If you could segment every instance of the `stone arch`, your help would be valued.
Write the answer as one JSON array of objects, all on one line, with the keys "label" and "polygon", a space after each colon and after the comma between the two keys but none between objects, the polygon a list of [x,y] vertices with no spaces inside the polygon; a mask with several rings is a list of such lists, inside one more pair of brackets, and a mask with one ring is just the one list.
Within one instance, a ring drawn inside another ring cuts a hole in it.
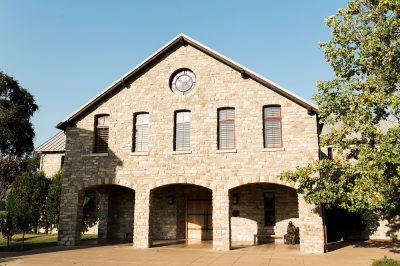
[{"label": "stone arch", "polygon": [[[198,181],[190,180],[167,179],[154,183],[150,187],[149,212],[149,245],[152,247],[160,245],[176,244],[176,241],[188,243],[189,239],[192,241],[212,240],[212,199],[213,191],[210,187],[210,183]],[[201,232],[197,229],[201,227]]]},{"label": "stone arch", "polygon": [[281,180],[280,179],[275,177],[265,178],[259,178],[255,179],[246,177],[241,177],[236,179],[236,180],[232,182],[228,182],[227,186],[228,190],[230,190],[237,187],[250,184],[264,183],[268,183],[280,185],[288,187],[295,189],[297,189],[297,184],[294,182],[289,182]]},{"label": "stone arch", "polygon": [[116,185],[132,189],[132,190],[136,190],[137,188],[137,184],[124,180],[123,180],[116,178],[95,178],[97,179],[93,179],[86,181],[80,183],[75,185],[75,190],[77,191],[81,191],[88,188],[96,186],[105,185]]},{"label": "stone arch", "polygon": [[168,186],[169,185],[195,185],[212,190],[213,188],[211,182],[206,180],[193,180],[189,178],[185,179],[175,178],[170,178],[168,179],[162,179],[152,183],[150,186],[150,190],[152,190]]},{"label": "stone arch", "polygon": [[229,203],[231,247],[235,248],[245,243],[252,243],[257,240],[253,236],[258,235],[263,236],[258,241],[274,242],[278,243],[283,242],[283,237],[287,229],[288,222],[291,221],[297,226],[299,226],[299,211],[298,196],[294,183],[288,183],[277,179],[263,180],[243,180],[238,180],[238,185],[229,187]]},{"label": "stone arch", "polygon": [[[78,199],[77,210],[77,214],[75,222],[79,224],[82,218],[82,212],[84,197],[88,191],[95,192],[96,196],[96,202],[98,210],[98,223],[93,228],[97,226],[98,237],[99,241],[105,241],[108,239],[119,239],[128,240],[133,238],[133,224],[135,196],[137,185],[128,181],[123,180],[116,178],[92,178],[94,179],[84,181],[77,184],[73,187]],[[126,219],[123,221],[118,218],[122,216],[132,217],[132,221]],[[80,229],[75,234],[76,241],[79,242],[80,236]],[[132,207],[128,204],[132,203]],[[130,206],[125,206],[127,204]]]}]

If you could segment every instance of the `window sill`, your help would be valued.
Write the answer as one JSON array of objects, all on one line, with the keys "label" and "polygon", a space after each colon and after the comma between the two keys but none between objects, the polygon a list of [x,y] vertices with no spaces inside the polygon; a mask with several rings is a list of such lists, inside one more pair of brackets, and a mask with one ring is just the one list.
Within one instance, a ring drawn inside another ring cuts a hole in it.
[{"label": "window sill", "polygon": [[148,156],[149,154],[149,152],[147,151],[139,151],[135,152],[131,152],[130,155],[133,156]]},{"label": "window sill", "polygon": [[223,153],[237,153],[237,149],[236,148],[234,149],[222,149],[216,150],[217,155],[218,154]]},{"label": "window sill", "polygon": [[82,156],[93,157],[106,157],[110,154],[106,153],[89,153],[91,154],[86,154]]},{"label": "window sill", "polygon": [[283,147],[279,147],[275,148],[263,148],[263,150],[261,151],[266,152],[274,152],[281,151],[285,151],[285,148]]},{"label": "window sill", "polygon": [[172,151],[173,156],[174,155],[186,154],[190,154],[193,152],[190,150],[180,150],[176,151]]}]

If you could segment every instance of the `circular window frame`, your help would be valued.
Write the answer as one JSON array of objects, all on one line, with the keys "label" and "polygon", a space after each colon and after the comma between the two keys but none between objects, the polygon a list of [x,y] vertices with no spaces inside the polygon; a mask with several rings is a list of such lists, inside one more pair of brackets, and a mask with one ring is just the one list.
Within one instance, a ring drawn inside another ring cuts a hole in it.
[{"label": "circular window frame", "polygon": [[[191,69],[187,68],[180,68],[176,70],[170,75],[169,82],[169,87],[172,92],[179,95],[186,95],[192,92],[194,89],[197,83],[197,77],[195,73]],[[190,89],[189,89],[185,91],[181,91],[173,86],[173,81],[178,74],[184,71],[188,71],[193,75],[194,79],[194,81]]]}]

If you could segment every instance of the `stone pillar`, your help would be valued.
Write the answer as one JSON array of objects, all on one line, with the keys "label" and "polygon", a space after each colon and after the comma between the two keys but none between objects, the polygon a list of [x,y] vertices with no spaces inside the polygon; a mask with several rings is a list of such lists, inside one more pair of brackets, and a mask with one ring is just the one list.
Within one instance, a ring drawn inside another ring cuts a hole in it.
[{"label": "stone pillar", "polygon": [[134,239],[133,244],[134,248],[149,248],[151,239],[150,238],[150,225],[149,221],[150,215],[150,190],[142,186],[141,186],[136,189],[135,194],[134,222]]},{"label": "stone pillar", "polygon": [[324,253],[324,236],[323,223],[321,213],[321,208],[314,206],[316,205],[307,204],[301,194],[299,194],[298,197],[299,210],[300,244],[300,251],[303,253]]},{"label": "stone pillar", "polygon": [[60,212],[58,232],[58,245],[71,246],[79,245],[81,233],[82,209],[84,196],[84,191],[74,191],[64,186],[63,185],[60,206]]},{"label": "stone pillar", "polygon": [[99,202],[99,211],[98,216],[99,214],[98,231],[98,239],[101,240],[106,240],[108,237],[108,220],[109,200],[109,190],[106,188],[102,188],[98,190]]},{"label": "stone pillar", "polygon": [[214,189],[212,194],[213,212],[213,218],[212,216],[213,224],[213,249],[217,251],[229,251],[231,242],[230,235],[230,225],[229,202],[229,193],[227,187],[226,189],[223,183]]}]

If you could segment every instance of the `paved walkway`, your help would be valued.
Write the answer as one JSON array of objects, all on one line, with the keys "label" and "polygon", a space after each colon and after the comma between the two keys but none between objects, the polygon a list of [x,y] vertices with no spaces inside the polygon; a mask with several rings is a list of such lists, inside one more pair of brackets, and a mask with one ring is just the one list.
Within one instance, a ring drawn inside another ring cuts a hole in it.
[{"label": "paved walkway", "polygon": [[374,242],[365,242],[359,244],[341,243],[342,246],[331,247],[332,252],[316,255],[301,254],[297,247],[282,245],[261,245],[254,247],[239,248],[228,252],[215,252],[202,246],[180,244],[171,246],[164,246],[143,250],[133,249],[130,244],[122,244],[103,246],[86,246],[75,248],[56,247],[21,253],[0,253],[0,266],[19,265],[175,265],[244,265],[248,266],[259,265],[286,265],[307,266],[316,265],[320,266],[341,265],[371,265],[373,259],[381,258],[385,255],[392,258],[400,259],[400,243]]}]

